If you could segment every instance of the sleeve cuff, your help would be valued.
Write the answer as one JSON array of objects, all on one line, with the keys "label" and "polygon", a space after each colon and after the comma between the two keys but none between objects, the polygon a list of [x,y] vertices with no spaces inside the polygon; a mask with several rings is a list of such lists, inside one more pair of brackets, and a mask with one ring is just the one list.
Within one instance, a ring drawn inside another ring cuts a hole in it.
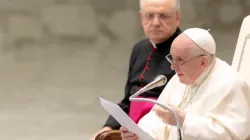
[{"label": "sleeve cuff", "polygon": [[199,133],[199,129],[201,128],[197,128],[202,120],[201,121],[201,117],[199,117],[199,116],[188,113],[186,113],[186,116],[182,126],[183,135],[185,135],[193,137],[197,137]]},{"label": "sleeve cuff", "polygon": [[112,128],[112,129],[119,130],[119,128],[122,126],[110,115],[107,120],[105,124],[104,123],[103,127],[108,126]]}]

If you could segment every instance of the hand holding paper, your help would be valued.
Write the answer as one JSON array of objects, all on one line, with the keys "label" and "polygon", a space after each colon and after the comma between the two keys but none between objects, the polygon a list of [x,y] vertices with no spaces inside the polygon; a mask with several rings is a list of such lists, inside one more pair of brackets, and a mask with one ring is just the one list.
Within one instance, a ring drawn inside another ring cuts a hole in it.
[{"label": "hand holding paper", "polygon": [[134,133],[138,136],[140,140],[154,140],[151,136],[143,131],[128,115],[116,104],[102,98],[100,98],[100,102],[101,104],[107,112],[109,112],[121,125],[122,126],[126,127],[129,131]]}]

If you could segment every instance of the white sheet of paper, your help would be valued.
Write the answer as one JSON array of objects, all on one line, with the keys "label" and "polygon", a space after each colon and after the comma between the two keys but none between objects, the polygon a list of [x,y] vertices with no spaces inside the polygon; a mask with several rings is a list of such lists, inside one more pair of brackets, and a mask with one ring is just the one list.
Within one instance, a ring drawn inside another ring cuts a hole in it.
[{"label": "white sheet of paper", "polygon": [[129,131],[134,133],[138,136],[140,140],[154,140],[151,136],[142,130],[127,114],[116,104],[104,99],[99,97],[100,98],[100,102],[101,104],[107,112],[115,118],[122,126],[126,127]]}]

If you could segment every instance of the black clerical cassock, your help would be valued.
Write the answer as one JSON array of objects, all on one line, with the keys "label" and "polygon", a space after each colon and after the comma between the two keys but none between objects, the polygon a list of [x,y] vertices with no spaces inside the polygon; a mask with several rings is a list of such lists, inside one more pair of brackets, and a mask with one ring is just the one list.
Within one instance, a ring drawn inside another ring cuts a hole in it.
[{"label": "black clerical cassock", "polygon": [[[118,104],[125,112],[131,116],[136,123],[140,120],[139,119],[149,111],[149,109],[143,109],[142,105],[136,107],[140,108],[133,108],[136,106],[131,106],[129,99],[129,97],[141,88],[149,83],[154,80],[155,77],[159,75],[165,75],[169,81],[175,73],[170,67],[171,65],[165,58],[170,52],[170,48],[173,41],[181,32],[181,31],[178,27],[176,31],[169,39],[162,43],[153,46],[151,42],[147,39],[145,39],[139,42],[134,46],[130,59],[128,75],[126,84],[125,89],[125,95],[121,102]],[[165,85],[163,86],[155,88],[140,95],[141,96],[147,98],[158,98],[163,89],[164,89]],[[120,124],[110,115],[104,126],[109,126],[115,129],[120,129]]]}]

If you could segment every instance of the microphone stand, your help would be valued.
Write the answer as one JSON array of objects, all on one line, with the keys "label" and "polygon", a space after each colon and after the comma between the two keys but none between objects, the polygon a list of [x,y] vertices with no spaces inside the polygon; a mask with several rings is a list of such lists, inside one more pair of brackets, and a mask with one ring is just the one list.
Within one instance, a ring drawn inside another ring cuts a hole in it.
[{"label": "microphone stand", "polygon": [[142,102],[150,102],[154,104],[156,104],[165,109],[169,111],[170,111],[170,112],[173,116],[176,121],[177,127],[177,132],[178,140],[182,140],[181,131],[181,127],[179,118],[176,112],[174,111],[170,108],[152,99],[140,98],[134,98],[137,96],[143,93],[143,91],[140,91],[139,89],[139,91],[129,97],[130,102],[131,101]]}]

